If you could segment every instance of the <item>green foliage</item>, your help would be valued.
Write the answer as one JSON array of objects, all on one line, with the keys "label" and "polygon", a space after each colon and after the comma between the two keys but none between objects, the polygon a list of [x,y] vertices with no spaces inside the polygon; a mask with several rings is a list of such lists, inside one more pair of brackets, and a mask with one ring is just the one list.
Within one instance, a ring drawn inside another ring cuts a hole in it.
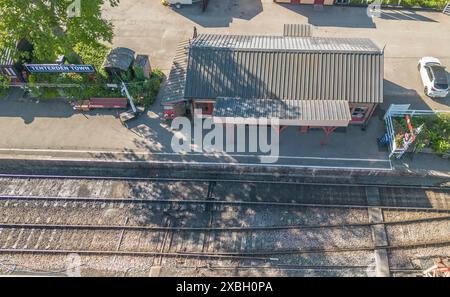
[{"label": "green foliage", "polygon": [[[449,0],[382,0],[382,4],[394,5],[398,5],[408,7],[417,7],[430,8],[443,9],[446,5],[448,1]],[[350,0],[350,4],[369,4],[374,1],[370,0],[371,1],[364,0]]]},{"label": "green foliage", "polygon": [[71,64],[81,64],[83,63],[81,57],[75,52],[70,52],[66,57],[68,63]]},{"label": "green foliage", "polygon": [[144,69],[140,68],[135,68],[134,71],[135,76],[137,80],[144,80],[146,79],[144,75]]},{"label": "green foliage", "polygon": [[8,89],[10,85],[10,80],[7,76],[1,75],[0,76],[0,89]]},{"label": "green foliage", "polygon": [[[49,99],[63,97],[72,100],[88,99],[94,97],[123,97],[119,88],[113,89],[106,87],[106,80],[98,77],[94,80],[89,79],[89,76],[84,74],[30,74],[29,79],[31,96],[45,99]],[[154,69],[149,79],[140,80],[136,79],[131,79],[127,81],[130,94],[135,100],[137,105],[142,105],[147,108],[153,104],[160,89],[161,84],[164,78],[164,74],[158,69]],[[38,86],[37,83],[48,83],[55,84],[55,87],[46,87]]]},{"label": "green foliage", "polygon": [[79,16],[71,16],[67,13],[73,1],[61,0],[44,0],[22,1],[0,0],[0,48],[13,48],[16,41],[21,39],[25,39],[32,43],[34,47],[33,53],[35,62],[45,62],[54,61],[58,55],[64,54],[68,57],[77,44],[87,45],[95,48],[99,45],[99,41],[111,42],[113,35],[113,27],[110,22],[102,18],[102,7],[105,2],[109,2],[112,7],[118,5],[118,0],[81,0],[80,7],[81,8]]},{"label": "green foliage", "polygon": [[[34,45],[33,58],[34,62],[53,62],[60,53],[66,56],[69,63],[82,63],[94,65],[97,71],[96,75],[78,74],[31,74],[29,78],[31,95],[45,99],[50,98],[63,97],[75,100],[96,97],[123,97],[119,89],[111,89],[106,87],[107,75],[101,67],[109,50],[102,42],[112,42],[113,32],[112,24],[101,16],[102,7],[106,1],[112,6],[117,6],[120,0],[81,0],[81,8],[80,15],[76,17],[70,17],[67,12],[69,6],[74,2],[65,0],[34,0],[32,4],[28,1],[22,1],[0,0],[0,48],[13,48],[16,41],[24,38]],[[128,82],[131,95],[135,98],[138,104],[142,104],[147,107],[153,103],[157,95],[164,76],[160,70],[155,69],[149,79],[144,78],[142,74],[135,77],[131,71],[123,75],[122,79]],[[44,83],[53,85],[43,87],[40,83]]]},{"label": "green foliage", "polygon": [[106,56],[109,52],[110,48],[102,44],[99,44],[94,47],[86,44],[79,43],[75,46],[74,50],[80,57],[83,63],[88,64],[93,64],[96,69],[98,73],[104,78],[108,77],[106,73],[103,69],[102,66]]},{"label": "green foliage", "polygon": [[160,89],[161,84],[164,78],[164,74],[158,69],[153,69],[151,75],[149,79],[145,79],[141,81],[136,81],[130,84],[129,89],[131,96],[135,99],[137,104],[142,105],[147,108],[151,106],[154,102]]},{"label": "green foliage", "polygon": [[[92,97],[116,97],[121,96],[120,91],[105,88],[107,78],[106,74],[101,67],[105,57],[109,51],[108,47],[100,44],[96,47],[79,43],[75,46],[73,54],[67,57],[69,63],[74,63],[81,62],[94,65],[97,71],[97,74],[57,73],[46,73],[30,74],[29,79],[31,86],[31,92],[32,96],[48,99],[60,97],[64,97],[73,100],[84,99],[88,99]],[[55,84],[55,87],[37,87],[35,83],[46,83]],[[72,87],[66,85],[77,85]]]},{"label": "green foliage", "polygon": [[10,79],[7,77],[3,75],[0,75],[0,97],[3,97],[7,95],[9,89],[10,83]]},{"label": "green foliage", "polygon": [[[446,114],[439,114],[441,115],[419,116],[411,117],[411,123],[414,128],[418,127],[424,123],[423,129],[416,140],[416,144],[419,151],[426,147],[430,147],[436,154],[445,154],[450,153],[450,115]],[[400,131],[406,132],[408,130],[405,118],[394,118],[394,128],[396,132],[400,133]]]}]

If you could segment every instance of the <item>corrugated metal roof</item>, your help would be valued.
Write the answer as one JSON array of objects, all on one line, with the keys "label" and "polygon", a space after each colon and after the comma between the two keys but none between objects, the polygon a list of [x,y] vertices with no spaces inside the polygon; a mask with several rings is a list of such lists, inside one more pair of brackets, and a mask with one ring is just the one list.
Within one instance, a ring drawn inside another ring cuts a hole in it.
[{"label": "corrugated metal roof", "polygon": [[8,48],[3,50],[1,48],[0,51],[0,65],[9,66],[13,65],[14,63],[12,57],[12,53],[11,49]]},{"label": "corrugated metal roof", "polygon": [[350,111],[348,102],[343,100],[289,100],[267,99],[249,99],[227,98],[217,98],[214,108],[213,116],[222,117],[264,118],[275,118],[287,120],[312,121],[351,121]]},{"label": "corrugated metal roof", "polygon": [[284,27],[283,36],[288,37],[286,36],[295,37],[311,37],[312,33],[311,26],[308,24],[284,24]]},{"label": "corrugated metal roof", "polygon": [[383,96],[384,58],[382,52],[362,52],[356,53],[305,51],[292,52],[288,51],[230,50],[226,47],[220,48],[210,47],[204,46],[195,46],[190,48],[185,90],[185,98],[211,99],[222,97],[256,98],[269,99],[298,100],[344,100],[357,103],[383,103]]},{"label": "corrugated metal roof", "polygon": [[221,35],[201,34],[192,41],[191,48],[199,47],[228,49],[232,50],[273,51],[293,51],[298,52],[302,51],[311,52],[326,52],[371,53],[380,53],[381,51],[370,39],[364,38],[340,38],[318,37],[295,37],[273,36],[255,36],[233,35]]},{"label": "corrugated metal roof", "polygon": [[177,48],[175,58],[174,58],[170,73],[165,85],[163,86],[161,96],[163,104],[168,104],[177,102],[185,100],[184,93],[186,79],[186,75],[188,55],[188,51],[189,41],[184,41],[180,42]]}]

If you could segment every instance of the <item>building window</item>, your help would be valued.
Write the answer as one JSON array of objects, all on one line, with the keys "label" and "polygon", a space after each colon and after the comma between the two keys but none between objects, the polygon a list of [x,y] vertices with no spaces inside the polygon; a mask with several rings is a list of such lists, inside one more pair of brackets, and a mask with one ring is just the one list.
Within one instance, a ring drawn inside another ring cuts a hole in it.
[{"label": "building window", "polygon": [[212,115],[213,111],[213,103],[209,103],[197,102],[195,105],[195,109],[201,109],[202,113],[202,114],[207,115]]},{"label": "building window", "polygon": [[352,112],[352,118],[359,119],[363,120],[365,117],[367,113],[368,109],[368,107],[356,107]]},{"label": "building window", "polygon": [[352,120],[351,122],[356,123],[362,123],[366,121],[370,115],[372,108],[372,106],[368,105],[362,105],[364,104],[358,105],[354,105],[350,104],[350,109]]}]

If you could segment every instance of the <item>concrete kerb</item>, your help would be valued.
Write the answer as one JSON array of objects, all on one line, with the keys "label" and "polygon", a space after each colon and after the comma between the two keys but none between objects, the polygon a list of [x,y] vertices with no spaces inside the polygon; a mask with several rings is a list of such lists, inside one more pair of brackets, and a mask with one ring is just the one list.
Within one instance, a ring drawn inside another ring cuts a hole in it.
[{"label": "concrete kerb", "polygon": [[450,182],[450,176],[428,171],[399,171],[357,170],[302,168],[254,167],[235,165],[174,164],[168,163],[152,163],[144,161],[138,161],[134,162],[86,160],[13,159],[3,158],[0,161],[0,174],[7,176],[11,174],[24,175],[45,175],[86,177],[141,178],[163,177],[174,178],[202,178],[206,179],[230,177],[238,179],[252,179],[294,182],[352,183],[359,184],[391,184],[410,185],[439,186]]}]

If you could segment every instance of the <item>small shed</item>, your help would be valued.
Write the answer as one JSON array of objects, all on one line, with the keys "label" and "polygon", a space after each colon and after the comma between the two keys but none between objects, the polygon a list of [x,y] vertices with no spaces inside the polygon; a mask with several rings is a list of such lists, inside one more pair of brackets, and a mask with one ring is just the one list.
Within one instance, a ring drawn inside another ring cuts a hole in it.
[{"label": "small shed", "polygon": [[148,55],[140,55],[140,54],[136,56],[136,58],[133,67],[134,72],[137,77],[150,78],[151,72],[151,67],[149,57]]},{"label": "small shed", "polygon": [[118,47],[111,50],[105,59],[103,66],[107,73],[111,75],[125,73],[130,69],[133,64],[134,60],[135,53],[132,49],[122,47]]}]

